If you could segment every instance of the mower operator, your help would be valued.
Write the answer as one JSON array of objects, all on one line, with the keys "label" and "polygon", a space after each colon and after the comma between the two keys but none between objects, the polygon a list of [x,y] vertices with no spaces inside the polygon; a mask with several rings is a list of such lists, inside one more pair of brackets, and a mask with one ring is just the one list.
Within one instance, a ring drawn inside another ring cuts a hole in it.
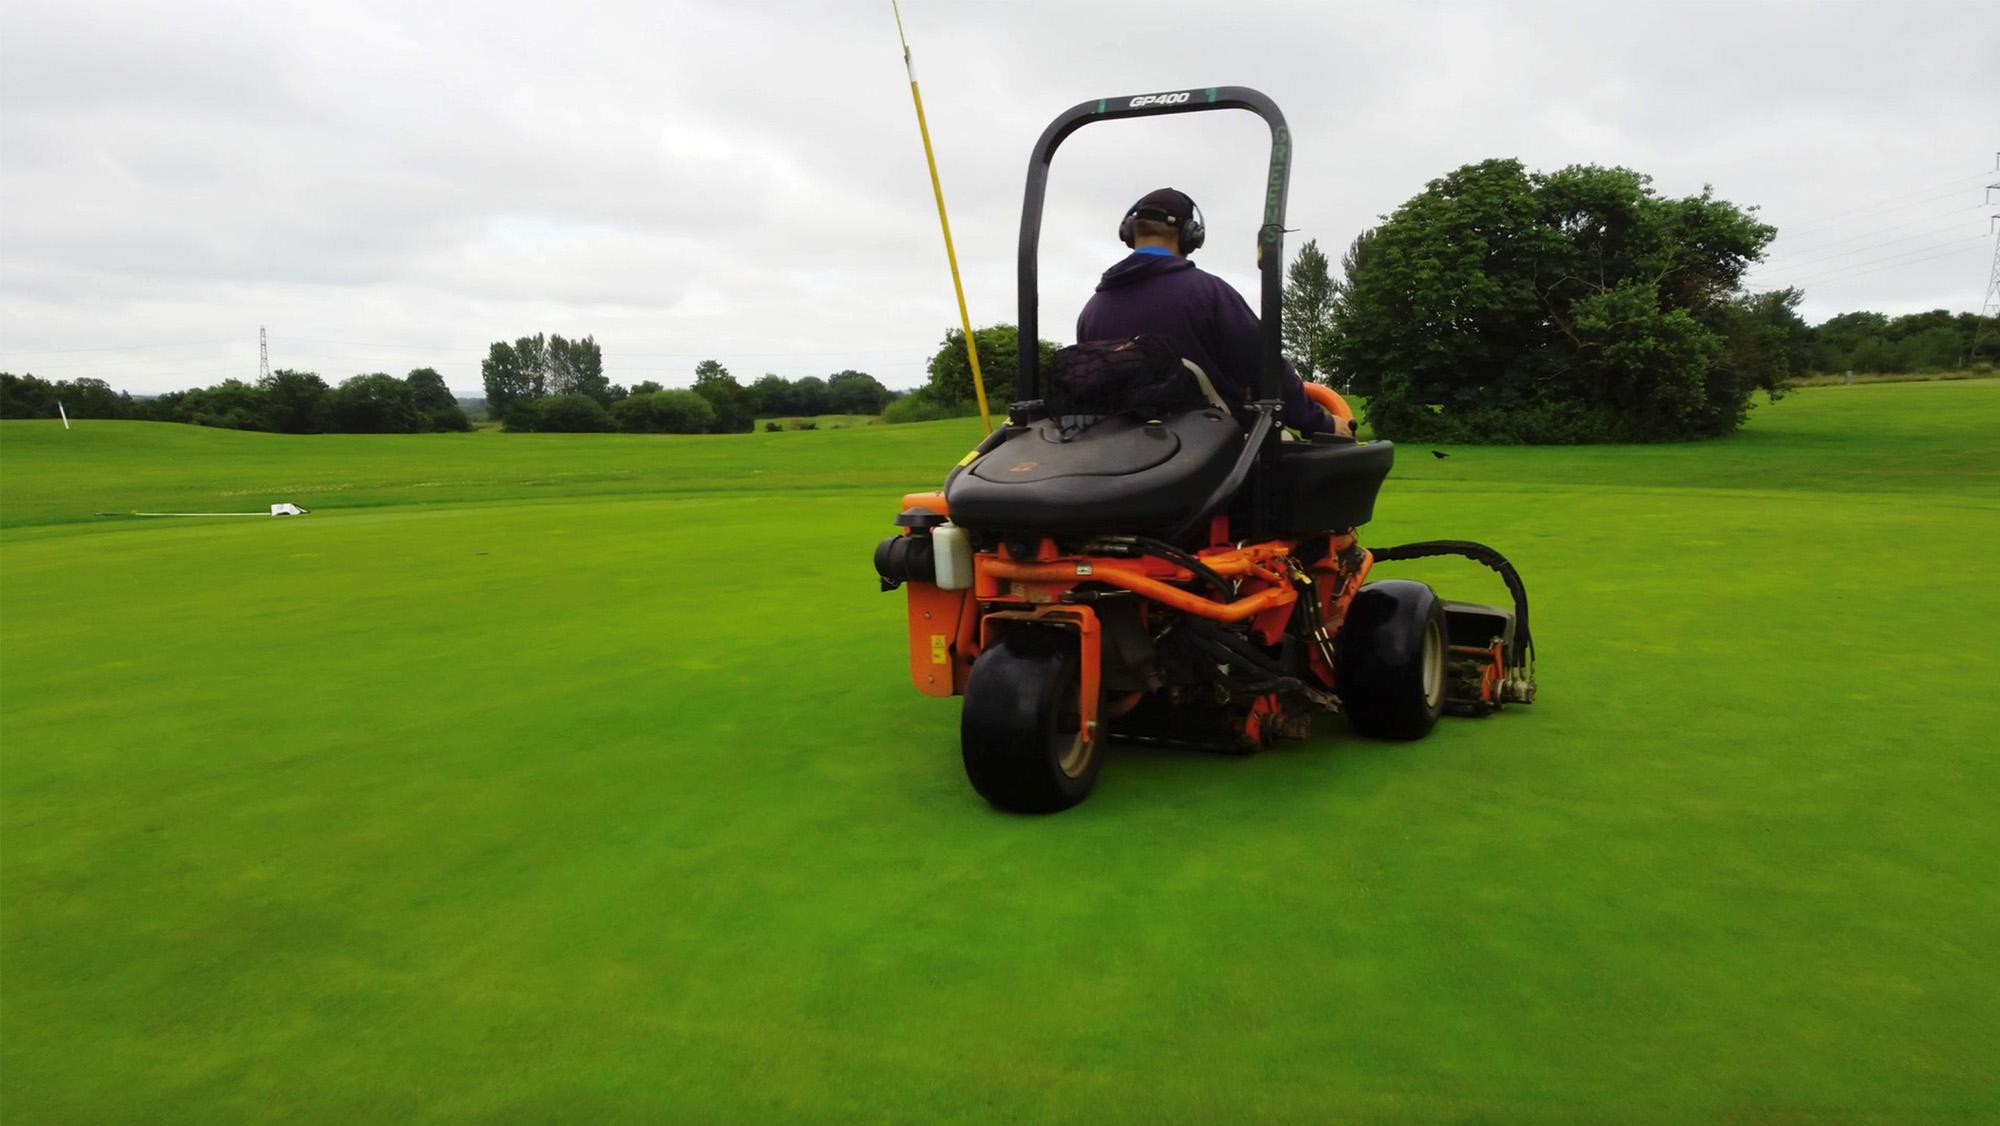
[{"label": "mower operator", "polygon": [[[1184,357],[1198,365],[1227,402],[1250,401],[1260,363],[1260,323],[1241,295],[1223,280],[1198,268],[1186,256],[1203,245],[1205,229],[1198,209],[1188,196],[1170,187],[1148,193],[1129,209],[1119,227],[1120,240],[1134,252],[1107,270],[1078,318],[1076,341],[1119,340],[1143,334],[1162,336]],[[1334,417],[1307,398],[1297,372],[1286,362],[1280,383],[1285,424],[1305,434],[1331,433],[1352,439],[1352,423]]]}]

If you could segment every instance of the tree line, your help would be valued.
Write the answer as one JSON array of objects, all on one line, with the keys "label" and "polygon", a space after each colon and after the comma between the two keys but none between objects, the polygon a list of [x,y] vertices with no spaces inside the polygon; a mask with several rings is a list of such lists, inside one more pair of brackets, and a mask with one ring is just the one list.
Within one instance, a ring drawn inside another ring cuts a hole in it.
[{"label": "tree line", "polygon": [[609,382],[602,374],[602,351],[591,336],[577,341],[539,335],[510,342],[493,342],[481,369],[490,413],[512,432],[742,433],[752,430],[758,417],[833,414],[879,414],[896,395],[870,374],[850,369],[825,377],[790,379],[768,373],[746,387],[713,358],[697,364],[690,389],[667,388],[655,381],[642,381],[629,389]]},{"label": "tree line", "polygon": [[0,418],[55,418],[58,402],[69,417],[175,422],[244,430],[300,434],[331,433],[415,433],[471,430],[471,424],[439,372],[427,367],[414,369],[401,379],[384,373],[359,374],[331,387],[316,373],[281,369],[254,382],[230,379],[209,387],[175,391],[145,400],[113,389],[102,380],[47,381],[30,374],[0,373]]},{"label": "tree line", "polygon": [[[669,389],[652,380],[627,389],[604,377],[602,350],[591,336],[575,340],[541,334],[493,344],[482,366],[488,410],[508,431],[747,433],[759,417],[835,414],[878,415],[897,395],[868,373],[852,370],[792,380],[770,373],[745,387],[714,359],[698,364],[692,389]],[[224,428],[291,433],[405,433],[470,430],[471,422],[439,372],[420,367],[401,379],[381,373],[357,375],[332,388],[315,373],[282,369],[254,382],[232,379],[211,386],[137,398],[95,378],[51,382],[29,374],[0,373],[0,419],[53,418],[59,402],[70,417],[176,422]]]},{"label": "tree line", "polygon": [[1794,374],[1889,373],[1935,373],[2000,363],[2000,318],[1939,310],[1893,317],[1871,311],[1847,312],[1795,333],[1792,339]]}]

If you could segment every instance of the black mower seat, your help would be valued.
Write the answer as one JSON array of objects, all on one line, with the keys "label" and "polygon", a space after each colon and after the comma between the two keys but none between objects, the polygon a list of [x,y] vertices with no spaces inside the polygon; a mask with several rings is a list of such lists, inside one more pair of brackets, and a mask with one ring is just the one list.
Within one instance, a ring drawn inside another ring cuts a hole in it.
[{"label": "black mower seat", "polygon": [[1065,440],[1063,427],[1055,420],[1037,420],[956,475],[947,487],[947,501],[954,524],[983,533],[1164,535],[1204,501],[1226,477],[1242,447],[1244,434],[1230,414],[1206,407],[1153,422],[1130,416],[1106,416]]}]

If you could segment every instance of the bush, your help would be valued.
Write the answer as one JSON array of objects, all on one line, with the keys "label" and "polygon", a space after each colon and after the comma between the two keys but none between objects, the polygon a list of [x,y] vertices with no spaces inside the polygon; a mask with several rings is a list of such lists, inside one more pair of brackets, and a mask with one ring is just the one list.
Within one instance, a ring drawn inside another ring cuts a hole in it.
[{"label": "bush", "polygon": [[257,387],[231,378],[209,388],[199,388],[166,393],[141,406],[141,416],[158,421],[175,422],[238,429],[266,429],[262,424],[268,402],[265,393]]},{"label": "bush", "polygon": [[472,418],[466,417],[466,409],[455,403],[450,406],[435,406],[424,412],[424,420],[430,429],[443,434],[463,434],[472,428]]},{"label": "bush", "polygon": [[425,412],[430,431],[438,432],[469,432],[474,428],[465,410],[455,403],[449,405],[433,407]]},{"label": "bush", "polygon": [[611,416],[600,403],[587,395],[569,394],[544,397],[514,404],[508,410],[503,420],[503,428],[510,432],[610,432],[615,428]]},{"label": "bush", "polygon": [[976,402],[949,403],[941,400],[933,388],[925,387],[912,392],[889,403],[882,413],[882,420],[887,423],[910,423],[962,417],[977,416],[978,410]]},{"label": "bush", "polygon": [[784,428],[779,422],[774,420],[765,422],[763,428],[765,432],[782,432]]},{"label": "bush", "polygon": [[706,398],[692,391],[675,389],[633,394],[616,404],[611,413],[619,430],[631,433],[704,433],[715,426],[717,415],[716,410]]},{"label": "bush", "polygon": [[260,415],[237,408],[230,408],[219,411],[197,410],[188,420],[194,424],[206,427],[250,431],[260,431],[266,428],[263,419]]}]

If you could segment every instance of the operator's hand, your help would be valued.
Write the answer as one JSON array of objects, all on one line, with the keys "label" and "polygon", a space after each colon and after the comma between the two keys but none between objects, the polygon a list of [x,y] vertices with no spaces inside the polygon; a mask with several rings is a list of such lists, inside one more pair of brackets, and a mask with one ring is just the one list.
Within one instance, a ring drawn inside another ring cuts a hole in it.
[{"label": "operator's hand", "polygon": [[1353,420],[1339,417],[1324,408],[1319,408],[1324,424],[1319,430],[1319,433],[1327,434],[1339,441],[1355,441],[1355,428]]}]

